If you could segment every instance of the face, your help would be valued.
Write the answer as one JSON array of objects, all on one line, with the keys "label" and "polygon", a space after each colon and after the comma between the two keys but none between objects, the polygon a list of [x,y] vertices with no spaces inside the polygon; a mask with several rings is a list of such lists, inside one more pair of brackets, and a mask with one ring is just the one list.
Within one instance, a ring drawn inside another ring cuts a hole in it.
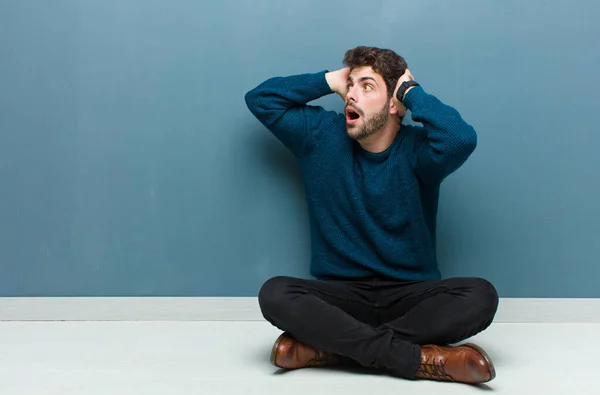
[{"label": "face", "polygon": [[358,141],[364,140],[381,130],[387,122],[390,116],[390,100],[387,95],[387,89],[383,78],[369,66],[352,69],[347,82],[346,109],[345,107],[347,133],[352,138]]}]

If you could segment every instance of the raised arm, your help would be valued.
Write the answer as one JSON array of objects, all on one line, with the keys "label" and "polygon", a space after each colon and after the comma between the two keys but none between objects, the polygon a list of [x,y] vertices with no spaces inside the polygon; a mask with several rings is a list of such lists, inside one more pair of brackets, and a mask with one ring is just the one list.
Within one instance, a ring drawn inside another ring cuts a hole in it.
[{"label": "raised arm", "polygon": [[[423,139],[417,146],[414,159],[415,170],[421,179],[427,182],[439,182],[459,168],[475,150],[477,143],[477,135],[473,127],[464,121],[458,111],[452,107],[443,103],[433,95],[427,94],[421,86],[413,86],[404,92],[403,105],[411,111],[413,120],[422,123],[425,130],[425,135]],[[403,81],[413,80],[412,76],[408,70],[399,80],[396,92]],[[393,95],[396,101],[396,94]]]},{"label": "raised arm", "polygon": [[245,100],[249,109],[264,126],[270,131],[289,149],[297,156],[301,156],[310,150],[312,138],[320,131],[327,128],[334,120],[337,115],[334,111],[327,111],[319,106],[312,106],[307,103],[334,92],[340,93],[345,86],[345,79],[340,88],[339,82],[341,70],[333,72],[323,71],[319,73],[270,78],[245,94]]}]

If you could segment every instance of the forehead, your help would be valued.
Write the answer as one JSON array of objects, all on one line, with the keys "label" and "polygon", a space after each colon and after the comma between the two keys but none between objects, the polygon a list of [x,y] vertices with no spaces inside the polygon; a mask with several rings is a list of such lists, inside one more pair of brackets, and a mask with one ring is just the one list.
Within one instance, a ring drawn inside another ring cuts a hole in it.
[{"label": "forehead", "polygon": [[356,82],[365,77],[370,77],[374,79],[379,84],[383,83],[383,79],[380,74],[376,73],[371,66],[362,66],[364,67],[353,68],[349,75],[349,78]]}]

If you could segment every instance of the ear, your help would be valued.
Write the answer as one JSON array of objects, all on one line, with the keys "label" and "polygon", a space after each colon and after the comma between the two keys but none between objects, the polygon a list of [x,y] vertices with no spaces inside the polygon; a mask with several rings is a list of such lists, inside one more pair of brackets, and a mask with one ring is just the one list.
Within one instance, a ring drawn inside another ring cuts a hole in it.
[{"label": "ear", "polygon": [[393,97],[390,101],[389,113],[392,115],[397,115],[402,118],[405,114],[406,112],[406,107],[401,103],[398,100],[394,100]]}]

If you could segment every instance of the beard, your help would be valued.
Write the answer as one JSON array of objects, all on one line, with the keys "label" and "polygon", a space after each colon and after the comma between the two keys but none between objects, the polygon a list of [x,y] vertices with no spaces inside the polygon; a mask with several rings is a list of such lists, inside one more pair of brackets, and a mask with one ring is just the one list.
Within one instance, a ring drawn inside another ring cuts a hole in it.
[{"label": "beard", "polygon": [[[379,132],[386,124],[389,118],[389,113],[388,111],[389,105],[388,101],[381,110],[369,118],[365,119],[361,110],[359,113],[363,119],[362,126],[358,127],[358,125],[347,125],[347,132],[348,136],[357,141],[363,140]],[[352,107],[356,110],[359,111],[356,107]]]}]

